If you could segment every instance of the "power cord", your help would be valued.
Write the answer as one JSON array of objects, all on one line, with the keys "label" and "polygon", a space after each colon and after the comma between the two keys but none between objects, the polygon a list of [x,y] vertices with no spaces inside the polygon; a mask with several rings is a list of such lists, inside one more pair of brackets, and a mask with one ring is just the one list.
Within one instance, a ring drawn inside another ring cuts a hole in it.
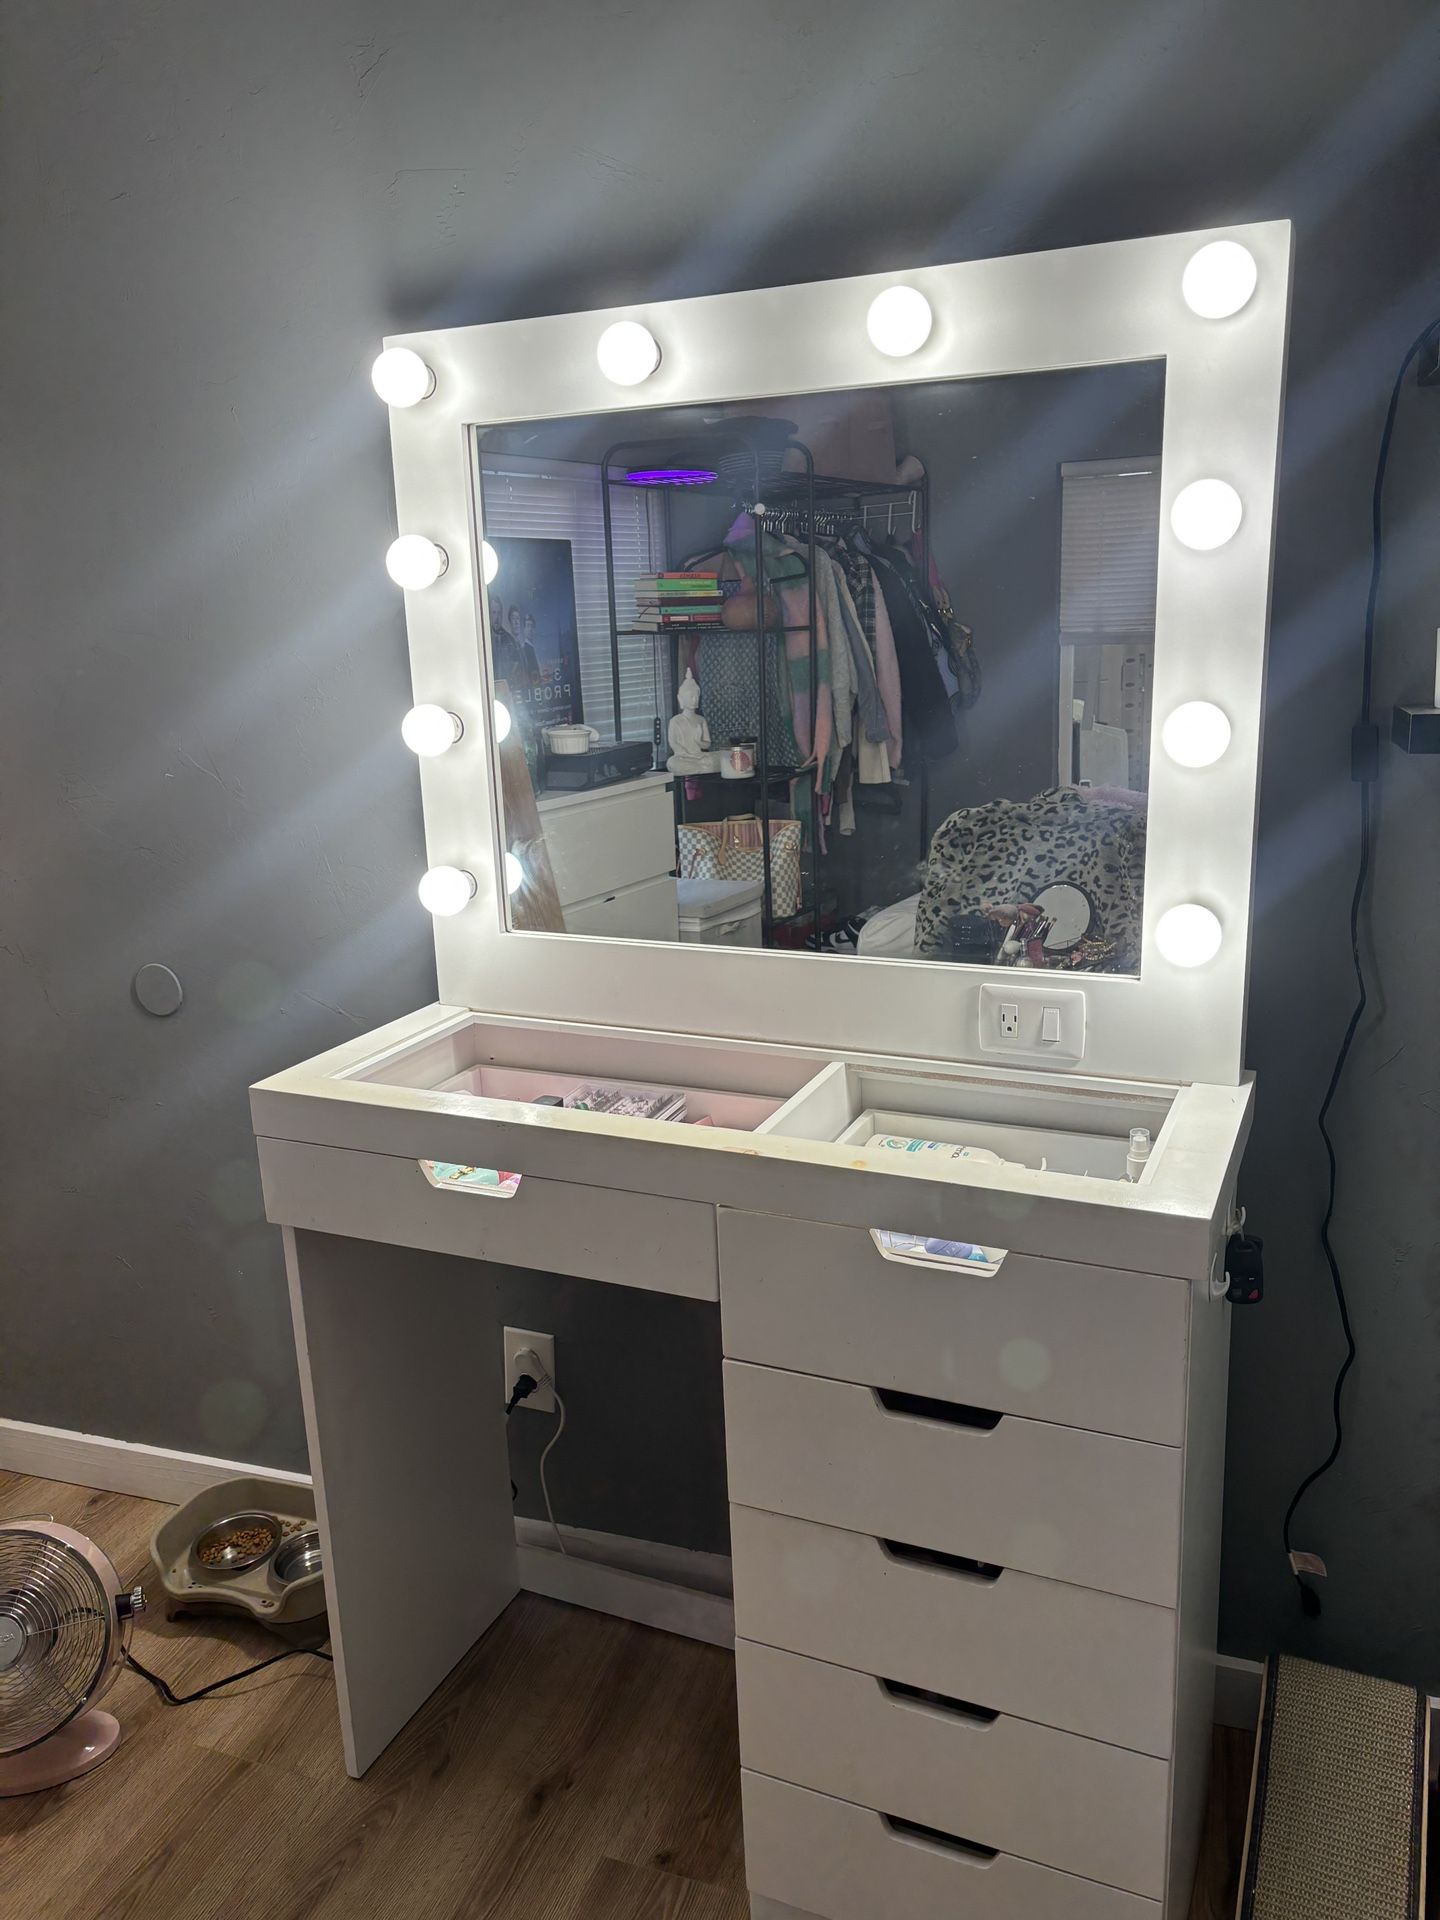
[{"label": "power cord", "polygon": [[246,1668],[219,1679],[188,1694],[177,1695],[165,1680],[142,1664],[128,1648],[123,1652],[124,1663],[152,1686],[166,1705],[177,1707],[192,1703],[291,1657],[308,1654],[327,1662],[333,1662],[333,1655],[318,1648],[290,1647]]},{"label": "power cord", "polygon": [[522,1358],[533,1365],[534,1373],[526,1372],[518,1375],[506,1410],[508,1415],[518,1403],[541,1387],[548,1387],[559,1411],[559,1419],[556,1429],[540,1455],[539,1478],[546,1515],[560,1553],[568,1557],[568,1550],[559,1526],[555,1519],[547,1475],[547,1465],[549,1456],[564,1434],[567,1418],[565,1402],[534,1348],[526,1348],[517,1353],[516,1359]]},{"label": "power cord", "polygon": [[1349,914],[1351,955],[1358,997],[1339,1047],[1317,1120],[1328,1162],[1328,1193],[1319,1236],[1330,1275],[1347,1351],[1334,1380],[1331,1405],[1333,1438],[1327,1457],[1304,1477],[1292,1497],[1282,1525],[1283,1544],[1299,1589],[1302,1612],[1311,1619],[1323,1612],[1319,1592],[1305,1580],[1303,1558],[1292,1550],[1292,1523],[1306,1492],[1334,1466],[1343,1447],[1342,1398],[1344,1383],[1358,1355],[1343,1278],[1329,1234],[1335,1214],[1338,1176],[1337,1157],[1327,1123],[1368,998],[1360,938],[1360,918],[1370,869],[1372,812],[1370,790],[1379,773],[1379,732],[1371,717],[1375,628],[1383,561],[1383,492],[1392,440],[1405,379],[1413,362],[1440,333],[1440,316],[1434,317],[1408,348],[1394,379],[1379,447],[1372,497],[1372,557],[1365,619],[1360,716],[1352,734],[1352,775],[1360,787],[1360,854]]}]

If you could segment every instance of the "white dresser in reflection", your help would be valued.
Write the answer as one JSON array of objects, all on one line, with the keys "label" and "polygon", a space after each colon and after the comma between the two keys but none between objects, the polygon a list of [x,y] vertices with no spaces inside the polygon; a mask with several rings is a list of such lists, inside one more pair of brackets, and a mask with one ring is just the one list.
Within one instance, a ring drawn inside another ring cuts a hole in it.
[{"label": "white dresser in reflection", "polygon": [[536,799],[568,933],[675,941],[679,939],[675,862],[673,776],[659,772],[606,787],[572,792],[544,792]]}]

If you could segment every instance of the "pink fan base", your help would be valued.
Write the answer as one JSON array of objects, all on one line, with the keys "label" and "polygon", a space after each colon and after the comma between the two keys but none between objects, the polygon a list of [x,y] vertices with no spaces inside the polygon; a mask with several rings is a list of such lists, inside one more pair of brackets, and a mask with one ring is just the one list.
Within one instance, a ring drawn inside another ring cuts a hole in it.
[{"label": "pink fan base", "polygon": [[0,1757],[0,1798],[25,1794],[57,1786],[87,1773],[110,1756],[120,1740],[120,1725],[114,1716],[104,1710],[93,1709],[81,1714],[41,1742],[16,1754]]}]

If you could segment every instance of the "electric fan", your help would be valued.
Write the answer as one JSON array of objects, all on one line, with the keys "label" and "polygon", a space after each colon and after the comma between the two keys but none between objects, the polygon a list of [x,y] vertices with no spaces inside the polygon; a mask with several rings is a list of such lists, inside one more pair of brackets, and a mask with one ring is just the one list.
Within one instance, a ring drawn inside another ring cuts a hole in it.
[{"label": "electric fan", "polygon": [[130,1620],[145,1604],[141,1588],[125,1594],[113,1565],[99,1547],[77,1531],[47,1518],[0,1522],[0,1798],[40,1790],[80,1776],[108,1758],[121,1734],[115,1717],[96,1708],[122,1664]]}]

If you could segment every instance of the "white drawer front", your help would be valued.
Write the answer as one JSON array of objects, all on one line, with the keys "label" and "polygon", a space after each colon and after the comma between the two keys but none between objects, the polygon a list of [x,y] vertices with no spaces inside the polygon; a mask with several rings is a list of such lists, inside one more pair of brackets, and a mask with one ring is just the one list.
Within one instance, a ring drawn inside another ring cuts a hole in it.
[{"label": "white drawer front", "polygon": [[1169,1768],[1167,1762],[1006,1715],[991,1719],[888,1691],[881,1678],[742,1640],[736,1646],[741,1762],[751,1770],[966,1837],[989,1847],[1158,1899],[1163,1896]]},{"label": "white drawer front", "polygon": [[865,1672],[1166,1759],[1171,1751],[1177,1616],[1168,1609],[1010,1570],[993,1579],[895,1554],[875,1537],[732,1505],[731,1534],[737,1636]]},{"label": "white drawer front", "polygon": [[[884,1406],[873,1388],[726,1360],[724,1368],[730,1498],[740,1503],[1166,1605],[1177,1601],[1181,1487],[1181,1450],[1010,1416],[988,1429]],[[924,1406],[960,1413],[943,1402]]]},{"label": "white drawer front", "polygon": [[673,876],[666,875],[564,907],[565,930],[572,934],[678,941],[679,935],[677,886]]},{"label": "white drawer front", "polygon": [[938,1840],[896,1830],[880,1813],[746,1770],[741,1773],[748,1884],[763,1896],[831,1920],[979,1920],[1161,1920],[1158,1903],[1004,1853],[984,1858]]},{"label": "white drawer front", "polygon": [[1170,1445],[1182,1441],[1188,1288],[1184,1281],[1010,1254],[997,1274],[984,1276],[905,1265],[884,1259],[865,1230],[721,1209],[722,1322],[725,1352],[732,1357],[909,1391]]},{"label": "white drawer front", "polygon": [[540,819],[562,907],[673,871],[676,860],[673,797],[666,782],[657,781],[651,786],[614,793],[601,789],[580,799],[540,808]]},{"label": "white drawer front", "polygon": [[436,1189],[415,1160],[261,1137],[257,1142],[268,1219],[278,1224],[714,1300],[717,1290],[714,1209],[701,1203],[524,1176],[512,1197]]}]

